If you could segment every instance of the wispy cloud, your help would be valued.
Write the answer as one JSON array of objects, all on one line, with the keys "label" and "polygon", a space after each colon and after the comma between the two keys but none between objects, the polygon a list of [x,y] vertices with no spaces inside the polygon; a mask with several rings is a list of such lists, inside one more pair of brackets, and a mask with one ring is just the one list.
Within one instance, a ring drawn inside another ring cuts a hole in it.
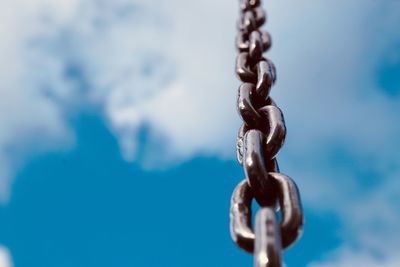
[{"label": "wispy cloud", "polygon": [[[0,203],[8,199],[10,184],[16,168],[24,157],[32,151],[40,151],[44,148],[55,145],[51,142],[65,137],[66,131],[65,125],[62,119],[61,112],[56,103],[47,97],[45,90],[66,86],[57,75],[60,66],[51,61],[47,62],[49,69],[44,73],[39,73],[40,66],[30,61],[35,54],[31,47],[31,42],[43,31],[39,24],[40,18],[39,5],[35,5],[37,1],[15,1],[11,2],[1,2],[0,7],[0,34],[2,41],[0,45],[0,59],[2,63],[0,67],[0,173]],[[45,87],[51,82],[51,88]],[[58,6],[58,10],[62,10],[62,6]]]},{"label": "wispy cloud", "polygon": [[275,37],[275,45],[272,55],[277,64],[279,81],[274,92],[285,111],[289,132],[288,142],[283,153],[283,169],[294,176],[301,186],[307,207],[318,212],[333,212],[341,219],[340,234],[344,245],[333,252],[328,252],[325,258],[313,266],[398,266],[397,252],[389,247],[399,247],[400,241],[395,237],[400,235],[400,228],[396,222],[400,219],[400,213],[395,207],[400,203],[398,177],[400,173],[400,159],[398,138],[400,127],[398,120],[400,99],[386,94],[379,82],[378,69],[387,60],[398,60],[398,53],[392,53],[400,41],[400,35],[396,28],[400,21],[400,4],[392,1],[378,3],[373,1],[344,1],[328,2],[308,1],[308,3],[291,3],[291,9],[275,2],[270,4],[271,29]]},{"label": "wispy cloud", "polygon": [[388,256],[384,258],[377,256],[374,257],[370,251],[365,251],[355,250],[347,247],[343,247],[336,251],[326,258],[324,263],[310,264],[310,267],[351,267],[355,266],[374,267],[382,266],[387,267],[394,267],[399,266],[400,262],[400,257],[395,253],[391,252]]},{"label": "wispy cloud", "polygon": [[8,249],[2,246],[0,246],[0,267],[13,267],[12,259],[10,253]]}]

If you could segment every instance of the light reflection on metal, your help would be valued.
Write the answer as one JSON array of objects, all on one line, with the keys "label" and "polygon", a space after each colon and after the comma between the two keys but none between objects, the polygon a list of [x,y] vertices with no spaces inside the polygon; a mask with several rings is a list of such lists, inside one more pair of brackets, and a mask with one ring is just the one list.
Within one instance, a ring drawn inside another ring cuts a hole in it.
[{"label": "light reflection on metal", "polygon": [[[241,15],[237,23],[238,33],[236,40],[236,46],[239,53],[236,62],[236,74],[243,83],[239,88],[237,103],[238,111],[243,121],[243,125],[239,129],[237,141],[237,156],[239,163],[243,165],[246,178],[234,190],[231,201],[230,218],[231,236],[238,246],[246,251],[254,254],[254,267],[282,267],[282,260],[281,251],[294,243],[301,233],[303,226],[303,213],[299,193],[296,185],[292,179],[285,175],[280,173],[276,157],[286,138],[286,127],[282,112],[270,96],[271,88],[276,80],[276,70],[274,64],[268,59],[264,58],[262,54],[271,47],[271,37],[268,32],[259,29],[266,21],[266,15],[261,5],[261,0],[240,0]],[[251,221],[251,205],[253,197],[261,207],[256,216],[255,231],[253,231]],[[277,209],[283,215],[280,223],[277,218]]]}]

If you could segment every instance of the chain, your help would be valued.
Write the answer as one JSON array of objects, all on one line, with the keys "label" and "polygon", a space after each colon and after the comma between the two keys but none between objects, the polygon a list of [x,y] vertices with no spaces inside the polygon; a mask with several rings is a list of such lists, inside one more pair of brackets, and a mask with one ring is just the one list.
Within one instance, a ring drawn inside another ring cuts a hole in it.
[{"label": "chain", "polygon": [[[254,254],[254,267],[282,267],[282,250],[287,248],[294,243],[302,231],[303,223],[303,215],[300,198],[297,186],[291,178],[279,172],[276,156],[283,144],[286,136],[286,128],[282,112],[269,95],[272,86],[276,80],[276,72],[274,64],[268,59],[263,57],[263,53],[271,47],[271,36],[266,32],[259,29],[266,22],[266,15],[261,6],[261,0],[240,0],[240,17],[237,25],[238,31],[236,42],[238,53],[236,64],[236,73],[242,83],[238,91],[238,111],[244,123],[239,130],[237,141],[237,159],[243,167],[246,178],[235,189],[231,200],[230,219],[231,236],[238,246],[248,252]],[[253,198],[258,202],[260,208],[255,217],[254,230],[252,228],[252,213],[251,206]],[[280,208],[280,221],[278,217],[278,208]]]}]

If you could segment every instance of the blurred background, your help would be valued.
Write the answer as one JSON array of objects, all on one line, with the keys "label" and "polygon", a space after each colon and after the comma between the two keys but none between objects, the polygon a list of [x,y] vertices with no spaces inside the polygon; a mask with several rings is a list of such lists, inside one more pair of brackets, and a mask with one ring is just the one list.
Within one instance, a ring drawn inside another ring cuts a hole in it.
[{"label": "blurred background", "polygon": [[[236,112],[236,94],[239,83],[234,74],[235,48],[235,23],[238,16],[238,1],[128,0],[0,0],[0,267],[141,267],[252,266],[252,257],[236,248],[229,235],[229,203],[232,190],[245,175],[235,158],[235,142],[240,120]],[[400,5],[400,0],[283,1],[264,0],[268,15],[266,27],[273,37],[273,46],[268,55],[277,65],[278,81],[271,94],[284,112],[288,130],[287,142],[278,157],[282,172],[291,176],[299,184],[306,214],[306,224],[303,238],[285,253],[286,266],[329,267],[400,267],[400,209]]]}]

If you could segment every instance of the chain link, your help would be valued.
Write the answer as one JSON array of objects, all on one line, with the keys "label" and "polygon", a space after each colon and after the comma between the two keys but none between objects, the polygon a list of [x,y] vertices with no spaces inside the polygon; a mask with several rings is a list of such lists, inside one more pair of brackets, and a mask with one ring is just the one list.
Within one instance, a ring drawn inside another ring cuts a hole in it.
[{"label": "chain link", "polygon": [[[292,178],[280,173],[276,157],[285,140],[286,130],[283,114],[270,96],[271,88],[276,80],[276,70],[274,64],[262,55],[271,47],[271,38],[268,32],[263,31],[259,28],[266,22],[266,15],[261,6],[261,0],[240,0],[240,17],[237,24],[238,32],[236,43],[238,54],[236,62],[236,71],[238,78],[244,83],[239,87],[237,104],[239,114],[244,122],[239,131],[237,141],[237,156],[239,163],[243,166],[246,179],[241,182],[234,190],[231,201],[230,218],[230,229],[232,238],[240,248],[250,253],[254,253],[254,267],[282,267],[282,250],[287,248],[294,243],[301,233],[304,219],[298,189]],[[255,218],[255,230],[252,229],[252,210],[251,205],[254,198],[260,206]],[[278,216],[278,206],[280,210],[280,216]]]}]

